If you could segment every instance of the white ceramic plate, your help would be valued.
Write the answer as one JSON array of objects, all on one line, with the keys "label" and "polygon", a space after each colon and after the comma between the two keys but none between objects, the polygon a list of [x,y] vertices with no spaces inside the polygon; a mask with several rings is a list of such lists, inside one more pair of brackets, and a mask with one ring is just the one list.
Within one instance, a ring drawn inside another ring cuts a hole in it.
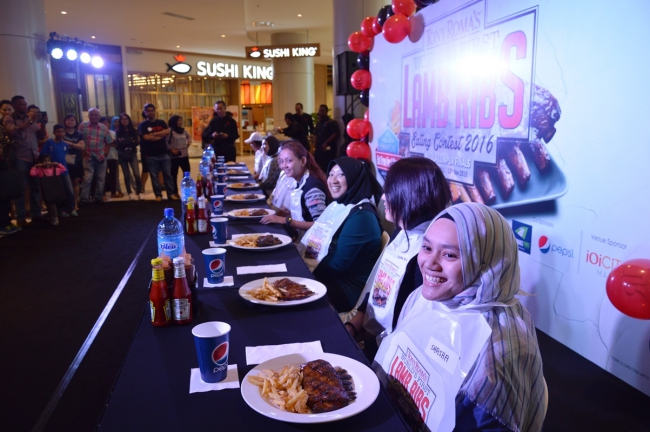
[{"label": "white ceramic plate", "polygon": [[[236,238],[240,236],[235,236],[232,240],[228,240],[228,245],[239,249],[255,251],[263,251],[276,249],[292,243],[291,237],[285,235],[277,234],[271,234],[275,237],[279,239],[282,243],[276,245],[264,247],[247,247],[241,246],[232,241],[238,239]],[[257,235],[267,235],[271,233],[260,233]],[[246,234],[249,235],[254,235],[252,234]]]},{"label": "white ceramic plate", "polygon": [[228,212],[228,215],[233,218],[242,219],[252,219],[250,220],[260,219],[266,215],[260,216],[247,216],[239,215],[236,213],[238,213],[244,210],[247,210],[251,212],[255,210],[265,210],[267,213],[267,215],[273,215],[275,214],[275,211],[271,209],[250,208],[248,209],[241,209],[235,210]]},{"label": "white ceramic plate", "polygon": [[[235,195],[228,195],[225,197],[225,201],[236,202],[255,202],[257,201],[266,199],[266,197],[262,194],[250,194],[251,195],[255,195],[257,197],[253,199],[234,199],[233,196],[237,196]],[[249,195],[249,194],[238,194],[237,195]]]},{"label": "white ceramic plate", "polygon": [[[243,190],[256,189],[260,188],[258,183],[240,182],[236,182],[238,183],[232,183],[228,185],[228,189],[237,190]],[[241,187],[236,186],[236,185],[241,184],[245,184],[247,183],[251,184],[251,186]]]},{"label": "white ceramic plate", "polygon": [[281,307],[286,306],[291,306],[313,302],[323,297],[327,291],[326,287],[321,283],[315,280],[300,277],[284,276],[280,276],[278,277],[267,277],[268,281],[271,283],[284,278],[288,278],[297,283],[305,285],[310,290],[314,292],[315,294],[304,299],[289,301],[283,301],[273,302],[261,300],[258,299],[249,294],[250,290],[261,287],[263,283],[264,279],[259,279],[248,283],[239,288],[239,293],[242,298],[253,303],[271,306],[277,306]]},{"label": "white ceramic plate", "polygon": [[[241,386],[242,397],[251,408],[261,414],[270,418],[291,423],[322,423],[335,421],[350,417],[362,412],[375,402],[380,388],[378,377],[369,367],[355,360],[335,354],[325,353],[305,353],[303,354],[293,354],[269,360],[253,368],[242,381]],[[340,367],[346,370],[353,379],[357,399],[345,407],[328,413],[306,414],[288,413],[277,408],[262,398],[259,387],[248,382],[248,375],[257,375],[263,369],[281,370],[285,365],[294,365],[299,366],[309,361],[320,359],[326,360],[335,367]]]},{"label": "white ceramic plate", "polygon": [[226,172],[226,175],[230,177],[231,176],[237,176],[250,175],[250,171],[241,169],[243,170],[232,170],[237,172],[230,173]]}]

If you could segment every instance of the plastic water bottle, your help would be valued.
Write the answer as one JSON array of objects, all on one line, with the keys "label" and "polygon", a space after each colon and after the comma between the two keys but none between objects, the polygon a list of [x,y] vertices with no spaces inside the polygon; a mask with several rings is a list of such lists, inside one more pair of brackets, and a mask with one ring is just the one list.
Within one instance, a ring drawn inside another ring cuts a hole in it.
[{"label": "plastic water bottle", "polygon": [[215,158],[215,153],[214,149],[211,144],[208,144],[207,148],[206,146],[206,152],[207,150],[210,154],[210,157],[213,158]]},{"label": "plastic water bottle", "polygon": [[199,170],[202,176],[202,177],[206,177],[210,170],[210,160],[209,155],[207,158],[203,157],[201,162],[199,164]]},{"label": "plastic water bottle", "polygon": [[181,197],[183,209],[186,209],[187,202],[189,197],[193,197],[196,201],[197,197],[197,191],[195,181],[191,177],[189,172],[184,172],[184,177],[181,182]]},{"label": "plastic water bottle", "polygon": [[184,250],[184,235],[183,226],[179,220],[174,217],[174,208],[166,208],[164,211],[165,218],[159,223],[157,230],[157,237],[158,253],[161,258],[164,254],[172,259],[176,257],[181,256]]}]

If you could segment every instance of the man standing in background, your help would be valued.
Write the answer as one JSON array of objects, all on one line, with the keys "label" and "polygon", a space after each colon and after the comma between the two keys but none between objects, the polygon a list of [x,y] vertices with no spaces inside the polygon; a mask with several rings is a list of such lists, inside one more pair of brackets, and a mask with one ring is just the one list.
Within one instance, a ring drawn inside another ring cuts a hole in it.
[{"label": "man standing in background", "polygon": [[304,113],[303,107],[302,103],[298,102],[295,106],[295,116],[302,125],[307,132],[309,136],[314,136],[315,130],[312,116],[310,114]]},{"label": "man standing in background", "polygon": [[108,128],[99,122],[101,116],[98,108],[91,108],[88,112],[89,121],[83,122],[79,125],[78,130],[83,136],[85,144],[85,156],[83,160],[84,170],[84,176],[78,206],[83,207],[89,205],[91,184],[95,179],[94,202],[98,204],[103,203],[105,178],[107,165],[106,158],[109,150],[109,146],[113,141]]},{"label": "man standing in background", "polygon": [[314,154],[316,161],[323,171],[326,172],[330,161],[336,158],[338,142],[341,135],[339,126],[337,122],[328,116],[329,108],[323,103],[319,108],[318,114],[319,120],[315,128],[316,142]]},{"label": "man standing in background", "polygon": [[[16,158],[15,167],[21,174],[24,185],[29,187],[30,210],[32,222],[40,222],[45,221],[41,216],[41,203],[40,184],[38,178],[29,176],[30,169],[36,162],[38,155],[38,141],[45,136],[44,129],[38,122],[38,111],[33,111],[28,114],[28,104],[23,96],[15,95],[11,101],[14,112],[3,117],[3,126],[6,132],[13,138]],[[17,223],[21,227],[27,224],[26,217],[25,196],[14,200]]]},{"label": "man standing in background", "polygon": [[224,156],[226,162],[232,161],[236,161],[236,154],[235,141],[239,136],[238,130],[236,122],[231,116],[226,113],[226,105],[224,101],[217,101],[214,107],[214,115],[207,128],[203,130],[202,137],[203,141],[208,143],[212,141],[216,156]]}]

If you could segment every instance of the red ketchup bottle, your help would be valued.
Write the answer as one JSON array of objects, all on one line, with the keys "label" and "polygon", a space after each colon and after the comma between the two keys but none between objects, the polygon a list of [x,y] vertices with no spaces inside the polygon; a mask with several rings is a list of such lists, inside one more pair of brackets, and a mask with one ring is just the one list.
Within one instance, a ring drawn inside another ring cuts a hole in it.
[{"label": "red ketchup bottle", "polygon": [[196,193],[197,199],[199,196],[203,196],[203,183],[201,174],[198,174],[196,183],[197,195]]},{"label": "red ketchup bottle", "polygon": [[197,234],[198,230],[197,229],[197,224],[196,215],[194,207],[194,197],[189,197],[187,204],[187,208],[185,214],[185,231],[187,235],[192,235]]},{"label": "red ketchup bottle", "polygon": [[198,209],[196,213],[197,232],[200,234],[204,234],[208,233],[208,218],[206,208],[206,201],[204,197],[199,197],[197,201],[198,201]]},{"label": "red ketchup bottle", "polygon": [[210,196],[215,195],[213,192],[214,184],[213,179],[211,174],[207,174],[206,179],[206,184],[204,192],[206,198],[209,199]]},{"label": "red ketchup bottle", "polygon": [[168,326],[171,322],[172,318],[170,298],[165,279],[163,268],[163,262],[161,258],[155,258],[151,260],[152,270],[152,281],[149,295],[150,301],[151,319],[152,325],[160,327]]},{"label": "red ketchup bottle", "polygon": [[192,295],[187,280],[185,270],[185,261],[184,257],[177,257],[173,259],[175,277],[174,281],[172,299],[173,319],[176,324],[185,324],[189,323],[193,320],[192,305]]}]

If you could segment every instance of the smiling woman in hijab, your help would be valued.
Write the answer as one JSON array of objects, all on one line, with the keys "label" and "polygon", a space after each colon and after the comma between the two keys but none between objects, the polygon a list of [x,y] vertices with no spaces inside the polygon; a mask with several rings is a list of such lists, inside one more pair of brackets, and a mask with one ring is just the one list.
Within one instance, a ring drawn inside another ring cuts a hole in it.
[{"label": "smiling woman in hijab", "polygon": [[342,157],[331,162],[328,168],[327,185],[333,200],[314,224],[305,234],[298,246],[301,255],[317,280],[326,285],[329,298],[339,312],[347,312],[354,306],[381,251],[381,237],[382,231],[376,207],[383,192],[368,163],[348,157]]},{"label": "smiling woman in hijab", "polygon": [[[521,294],[517,244],[509,224],[497,211],[478,203],[464,203],[446,209],[433,221],[426,233],[417,259],[425,283],[406,300],[396,330],[383,341],[375,358],[375,369],[390,393],[397,395],[404,372],[393,366],[396,346],[418,359],[419,376],[438,377],[437,381],[429,379],[427,389],[435,393],[437,400],[431,400],[425,418],[417,411],[406,415],[412,425],[418,420],[432,430],[456,430],[525,431],[535,432],[541,430],[546,410],[546,389],[534,323],[529,313],[515,296]],[[408,411],[408,403],[401,403],[401,409]],[[410,370],[414,363],[404,366]]]}]

